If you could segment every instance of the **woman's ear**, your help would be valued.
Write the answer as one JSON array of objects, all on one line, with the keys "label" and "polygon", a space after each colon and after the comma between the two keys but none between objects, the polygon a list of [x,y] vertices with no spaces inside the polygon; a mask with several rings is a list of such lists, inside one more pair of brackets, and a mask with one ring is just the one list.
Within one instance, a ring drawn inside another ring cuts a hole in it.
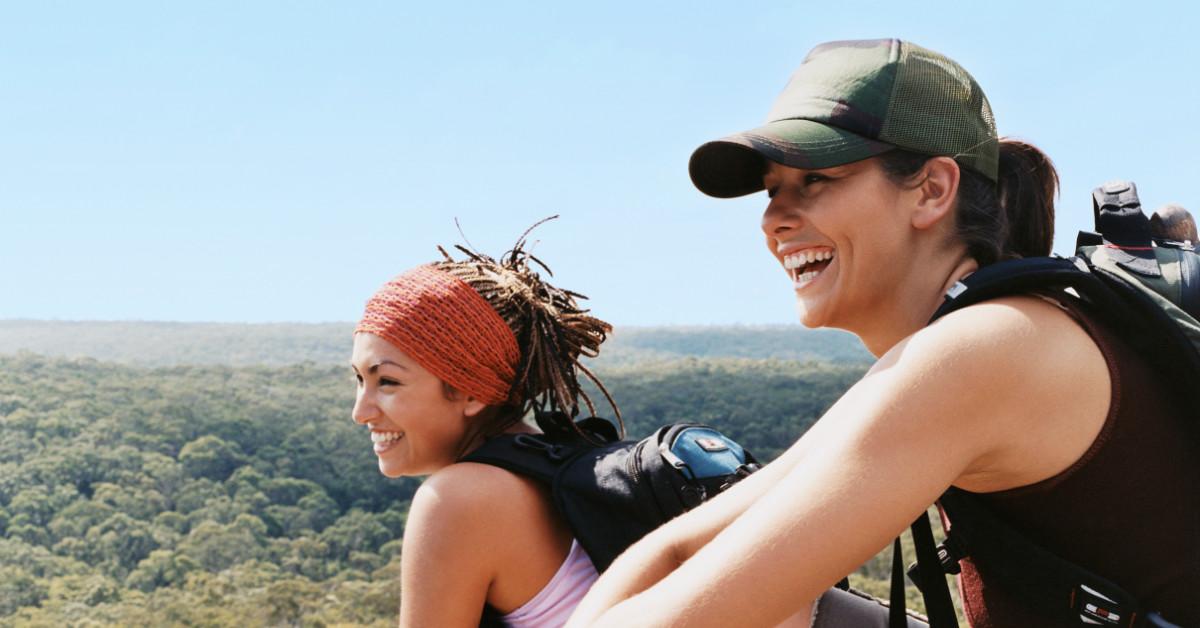
[{"label": "woman's ear", "polygon": [[463,409],[464,416],[470,418],[474,418],[480,415],[489,405],[471,396],[467,396]]},{"label": "woman's ear", "polygon": [[924,173],[917,175],[920,182],[914,190],[917,196],[916,205],[912,214],[912,224],[914,228],[922,230],[932,228],[954,211],[961,174],[958,164],[951,157],[932,157],[923,166]]}]

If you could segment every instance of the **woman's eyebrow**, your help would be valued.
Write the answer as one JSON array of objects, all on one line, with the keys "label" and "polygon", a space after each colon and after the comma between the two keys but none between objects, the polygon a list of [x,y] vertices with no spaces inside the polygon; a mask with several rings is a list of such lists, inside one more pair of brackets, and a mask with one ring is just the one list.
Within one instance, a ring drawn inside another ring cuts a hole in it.
[{"label": "woman's eyebrow", "polygon": [[377,371],[379,367],[385,364],[395,366],[404,370],[408,370],[407,366],[390,360],[385,359],[369,367],[368,372],[373,374]]}]

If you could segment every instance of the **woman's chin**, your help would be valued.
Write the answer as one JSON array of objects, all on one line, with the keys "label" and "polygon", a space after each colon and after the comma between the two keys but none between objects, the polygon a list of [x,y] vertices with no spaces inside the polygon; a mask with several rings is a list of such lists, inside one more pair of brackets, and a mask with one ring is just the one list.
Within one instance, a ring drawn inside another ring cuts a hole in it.
[{"label": "woman's chin", "polygon": [[389,478],[397,478],[412,474],[406,472],[401,466],[381,458],[378,461],[378,467],[381,474]]},{"label": "woman's chin", "polygon": [[799,321],[802,325],[808,328],[819,328],[824,326],[820,316],[814,303],[807,302],[806,300],[798,296],[795,302],[796,313]]}]

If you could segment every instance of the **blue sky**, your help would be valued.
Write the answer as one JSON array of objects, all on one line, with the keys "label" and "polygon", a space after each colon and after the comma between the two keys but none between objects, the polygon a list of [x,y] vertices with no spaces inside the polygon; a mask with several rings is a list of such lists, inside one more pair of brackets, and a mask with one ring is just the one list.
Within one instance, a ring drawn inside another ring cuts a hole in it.
[{"label": "blue sky", "polygon": [[1090,225],[1090,188],[1110,178],[1134,178],[1148,208],[1172,201],[1200,210],[1193,152],[1200,143],[1200,37],[1195,37],[1196,9],[1181,3],[1042,2],[959,2],[860,3],[534,2],[2,2],[0,14],[0,318],[285,321],[354,320],[370,293],[391,275],[436,257],[435,245],[459,242],[455,218],[478,249],[499,254],[533,221],[554,213],[563,217],[537,230],[537,254],[552,266],[561,285],[591,296],[595,312],[619,325],[785,323],[794,320],[788,282],[765,252],[758,229],[763,196],[721,202],[694,191],[685,172],[688,155],[701,142],[759,124],[788,76],[812,45],[834,39],[900,36],[949,55],[971,70],[990,97],[1001,133],[1032,140],[1055,158],[1063,178],[1056,251],[1069,252],[1076,230]]}]

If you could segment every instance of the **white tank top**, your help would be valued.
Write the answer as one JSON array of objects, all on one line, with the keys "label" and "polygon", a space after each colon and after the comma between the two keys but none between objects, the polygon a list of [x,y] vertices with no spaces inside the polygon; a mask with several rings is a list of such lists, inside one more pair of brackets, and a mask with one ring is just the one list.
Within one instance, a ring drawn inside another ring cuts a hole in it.
[{"label": "white tank top", "polygon": [[573,540],[569,553],[557,572],[541,591],[526,603],[512,612],[502,617],[505,624],[513,628],[559,628],[565,624],[570,615],[598,577],[597,572],[589,558],[577,542]]}]

